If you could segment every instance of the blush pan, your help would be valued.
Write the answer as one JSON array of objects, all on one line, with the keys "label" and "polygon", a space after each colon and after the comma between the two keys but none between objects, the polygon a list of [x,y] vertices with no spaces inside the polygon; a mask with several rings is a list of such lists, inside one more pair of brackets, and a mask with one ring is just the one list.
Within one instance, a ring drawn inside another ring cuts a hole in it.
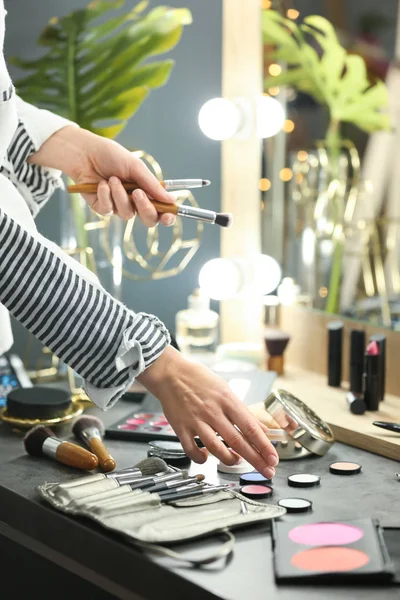
[{"label": "blush pan", "polygon": [[369,560],[369,556],[364,552],[355,548],[337,547],[323,547],[304,550],[294,555],[291,560],[291,564],[300,570],[318,572],[346,572],[355,570],[368,564]]},{"label": "blush pan", "polygon": [[136,411],[128,415],[123,419],[115,423],[106,429],[105,434],[107,438],[111,438],[146,443],[153,441],[165,441],[178,442],[178,438],[164,414],[160,412],[156,412],[144,411],[140,412]]},{"label": "blush pan", "polygon": [[289,532],[289,539],[296,543],[311,546],[333,546],[350,544],[356,542],[362,538],[364,534],[363,530],[348,524],[338,523],[312,523],[296,527]]}]

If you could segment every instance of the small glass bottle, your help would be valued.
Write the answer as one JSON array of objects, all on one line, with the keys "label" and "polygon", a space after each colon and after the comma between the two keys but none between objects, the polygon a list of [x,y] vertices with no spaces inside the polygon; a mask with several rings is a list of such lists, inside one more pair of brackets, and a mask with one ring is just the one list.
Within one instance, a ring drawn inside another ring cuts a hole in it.
[{"label": "small glass bottle", "polygon": [[179,311],[176,315],[176,341],[182,353],[189,354],[207,352],[215,352],[217,343],[219,316],[216,312],[210,309],[210,299],[202,293],[200,289],[196,289],[188,298],[188,309]]}]

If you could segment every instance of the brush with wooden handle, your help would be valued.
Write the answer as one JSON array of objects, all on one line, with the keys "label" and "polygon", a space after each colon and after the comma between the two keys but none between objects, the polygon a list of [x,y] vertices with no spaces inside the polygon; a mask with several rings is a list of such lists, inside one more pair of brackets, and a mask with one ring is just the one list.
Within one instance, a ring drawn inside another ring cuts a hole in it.
[{"label": "brush with wooden handle", "polygon": [[27,453],[33,456],[46,456],[66,465],[80,469],[90,471],[98,467],[98,457],[87,450],[75,444],[65,441],[59,440],[51,429],[38,425],[28,431],[23,440],[25,448]]},{"label": "brush with wooden handle", "polygon": [[106,473],[113,471],[116,467],[116,463],[108,451],[103,442],[104,430],[104,426],[100,419],[94,416],[82,416],[76,420],[72,429],[73,432],[76,438],[84,442],[89,448],[98,458],[101,469]]},{"label": "brush with wooden handle", "polygon": [[[189,218],[218,225],[227,228],[232,225],[233,219],[231,213],[217,213],[213,211],[195,207],[188,205],[179,205],[171,203],[165,203],[149,198],[159,214],[169,213],[177,216]],[[67,190],[71,193],[97,193],[97,188],[98,184],[94,183],[67,186]],[[136,184],[122,182],[123,186],[128,193],[137,188]]]},{"label": "brush with wooden handle", "polygon": [[[174,191],[205,187],[210,185],[211,181],[202,179],[177,179],[173,180],[165,180],[158,183],[168,191]],[[70,193],[77,193],[84,194],[97,193],[98,183],[87,183],[85,184],[72,184],[67,187],[67,191]],[[140,187],[135,182],[121,182],[125,190],[129,193],[131,193]]]}]

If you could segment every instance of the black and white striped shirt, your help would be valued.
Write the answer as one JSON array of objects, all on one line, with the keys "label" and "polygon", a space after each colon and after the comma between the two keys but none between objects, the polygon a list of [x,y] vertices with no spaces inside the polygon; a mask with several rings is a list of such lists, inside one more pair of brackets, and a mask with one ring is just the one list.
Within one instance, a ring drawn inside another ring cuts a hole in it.
[{"label": "black and white striped shirt", "polygon": [[[16,98],[13,86],[9,83],[0,98],[0,303],[57,356],[84,378],[86,391],[93,402],[104,408],[110,407],[130,386],[134,378],[157,359],[170,341],[168,330],[155,316],[132,312],[106,292],[92,274],[37,232],[32,216],[36,214],[57,187],[62,185],[60,173],[27,163],[27,158],[38,149],[45,139],[69,122],[48,112],[37,109]],[[0,352],[7,350],[10,343],[1,336],[7,329],[3,308],[0,312]]]}]

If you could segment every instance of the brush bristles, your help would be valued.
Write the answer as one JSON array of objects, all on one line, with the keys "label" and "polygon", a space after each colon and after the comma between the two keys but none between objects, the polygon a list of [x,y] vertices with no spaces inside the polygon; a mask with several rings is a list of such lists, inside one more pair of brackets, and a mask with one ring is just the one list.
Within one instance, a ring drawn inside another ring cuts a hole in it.
[{"label": "brush bristles", "polygon": [[141,472],[143,476],[149,476],[154,475],[161,472],[168,472],[169,468],[165,461],[157,457],[152,457],[144,459],[135,465]]},{"label": "brush bristles", "polygon": [[204,480],[205,479],[205,475],[201,474],[197,475],[196,478],[197,482],[200,482]]},{"label": "brush bristles", "polygon": [[218,213],[215,219],[215,223],[222,227],[228,228],[232,226],[233,221],[233,217],[231,214],[227,213]]},{"label": "brush bristles", "polygon": [[50,429],[41,425],[37,425],[28,431],[23,439],[24,446],[27,453],[33,456],[43,456],[43,450],[42,450],[44,442],[50,437],[55,437],[54,432]]},{"label": "brush bristles", "polygon": [[76,420],[73,426],[72,431],[75,436],[81,440],[83,431],[90,428],[97,428],[99,431],[102,438],[104,435],[104,426],[101,420],[94,416],[82,416]]}]

